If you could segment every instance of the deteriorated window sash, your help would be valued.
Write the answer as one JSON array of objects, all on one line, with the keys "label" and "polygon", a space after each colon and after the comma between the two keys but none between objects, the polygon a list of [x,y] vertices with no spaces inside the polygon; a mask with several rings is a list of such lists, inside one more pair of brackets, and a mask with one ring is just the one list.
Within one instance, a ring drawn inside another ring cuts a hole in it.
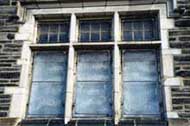
[{"label": "deteriorated window sash", "polygon": [[123,115],[126,116],[124,115],[135,117],[141,116],[146,117],[159,117],[160,115],[160,108],[159,104],[160,100],[159,93],[158,70],[157,65],[157,59],[155,50],[123,50],[122,57],[122,61],[123,81]]},{"label": "deteriorated window sash", "polygon": [[157,40],[158,38],[158,28],[156,23],[156,19],[152,19],[154,18],[150,19],[126,19],[122,20],[122,40],[125,41],[146,41]]},{"label": "deteriorated window sash", "polygon": [[32,84],[31,95],[29,103],[28,116],[31,117],[42,117],[59,116],[63,116],[64,112],[65,97],[66,83],[67,63],[67,55],[65,52],[57,51],[41,51],[39,52],[35,52],[34,55],[33,75]]},{"label": "deteriorated window sash", "polygon": [[111,55],[110,51],[79,51],[78,53],[77,66],[77,76],[75,94],[75,101],[74,116],[78,117],[82,117],[103,116],[111,116],[112,114],[112,64]]},{"label": "deteriorated window sash", "polygon": [[38,26],[38,42],[41,43],[62,43],[69,42],[69,22],[51,22],[47,23],[40,23]]},{"label": "deteriorated window sash", "polygon": [[82,20],[80,21],[79,32],[80,30],[79,41],[82,42],[100,42],[100,41],[104,42],[111,41],[112,39],[111,32],[112,34],[112,24],[111,20]]}]

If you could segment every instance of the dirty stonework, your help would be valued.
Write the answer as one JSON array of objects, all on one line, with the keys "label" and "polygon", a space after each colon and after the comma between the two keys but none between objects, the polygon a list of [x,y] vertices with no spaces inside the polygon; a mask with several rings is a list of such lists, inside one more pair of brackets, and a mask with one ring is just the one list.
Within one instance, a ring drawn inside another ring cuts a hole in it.
[{"label": "dirty stonework", "polygon": [[92,126],[190,126],[190,0],[0,0],[0,126]]}]

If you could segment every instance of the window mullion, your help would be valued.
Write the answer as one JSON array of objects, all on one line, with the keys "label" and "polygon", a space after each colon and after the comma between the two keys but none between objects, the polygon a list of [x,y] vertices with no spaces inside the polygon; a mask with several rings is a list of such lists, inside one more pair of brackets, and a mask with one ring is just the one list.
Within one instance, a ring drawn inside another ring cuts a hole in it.
[{"label": "window mullion", "polygon": [[76,39],[78,38],[76,38],[77,24],[77,19],[75,14],[74,13],[72,14],[70,20],[71,18],[70,23],[70,28],[69,32],[70,32],[69,37],[70,41],[69,39],[70,43],[72,43],[78,41]]},{"label": "window mullion", "polygon": [[145,27],[145,23],[144,22],[146,21],[142,21],[142,23],[143,31],[142,29],[143,35],[143,40],[145,40],[145,34],[146,28]]},{"label": "window mullion", "polygon": [[50,38],[50,25],[46,26],[48,27],[48,31],[47,36],[48,34],[47,42],[49,42]]},{"label": "window mullion", "polygon": [[99,27],[99,41],[102,41],[102,24],[100,22]]},{"label": "window mullion", "polygon": [[92,23],[90,23],[89,28],[89,42],[93,40],[91,38],[92,30],[91,32],[92,27],[91,29],[92,25]]},{"label": "window mullion", "polygon": [[120,62],[121,64],[120,59],[121,61],[120,56],[121,58],[119,49],[118,45],[115,44],[114,47],[113,62],[113,79],[114,77],[113,86],[113,91],[114,111],[115,111],[114,114],[115,114],[114,117],[115,124],[118,124],[119,121],[121,116],[121,87],[120,83],[121,79],[120,71],[121,69]]},{"label": "window mullion", "polygon": [[57,38],[57,42],[61,43],[60,42],[60,36],[61,32],[60,25],[62,24],[58,24],[58,31]]},{"label": "window mullion", "polygon": [[67,75],[66,89],[66,93],[65,108],[65,122],[69,122],[72,117],[72,113],[73,103],[74,99],[73,101],[74,84],[74,66],[75,62],[74,58],[75,54],[74,56],[74,50],[73,46],[70,46],[69,48],[68,61],[68,65],[67,70],[68,68]]}]

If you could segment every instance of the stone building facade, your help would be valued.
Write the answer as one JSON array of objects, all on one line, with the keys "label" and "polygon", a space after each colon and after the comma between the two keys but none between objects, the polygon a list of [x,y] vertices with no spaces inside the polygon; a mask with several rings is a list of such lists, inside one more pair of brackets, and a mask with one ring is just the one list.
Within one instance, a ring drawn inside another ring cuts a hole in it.
[{"label": "stone building facade", "polygon": [[190,16],[190,0],[78,0],[0,0],[0,126],[61,126],[66,125],[70,126],[78,125],[93,126],[97,125],[140,126],[190,126]]}]

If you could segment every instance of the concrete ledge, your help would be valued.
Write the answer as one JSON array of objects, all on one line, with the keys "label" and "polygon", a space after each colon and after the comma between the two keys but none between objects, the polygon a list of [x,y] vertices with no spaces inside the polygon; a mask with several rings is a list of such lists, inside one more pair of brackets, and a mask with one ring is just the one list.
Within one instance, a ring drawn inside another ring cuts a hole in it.
[{"label": "concrete ledge", "polygon": [[178,86],[182,85],[183,81],[181,77],[176,77],[174,78],[167,78],[164,83],[164,85],[169,86]]},{"label": "concrete ledge", "polygon": [[167,112],[166,114],[168,119],[178,119],[179,117],[177,112]]}]

